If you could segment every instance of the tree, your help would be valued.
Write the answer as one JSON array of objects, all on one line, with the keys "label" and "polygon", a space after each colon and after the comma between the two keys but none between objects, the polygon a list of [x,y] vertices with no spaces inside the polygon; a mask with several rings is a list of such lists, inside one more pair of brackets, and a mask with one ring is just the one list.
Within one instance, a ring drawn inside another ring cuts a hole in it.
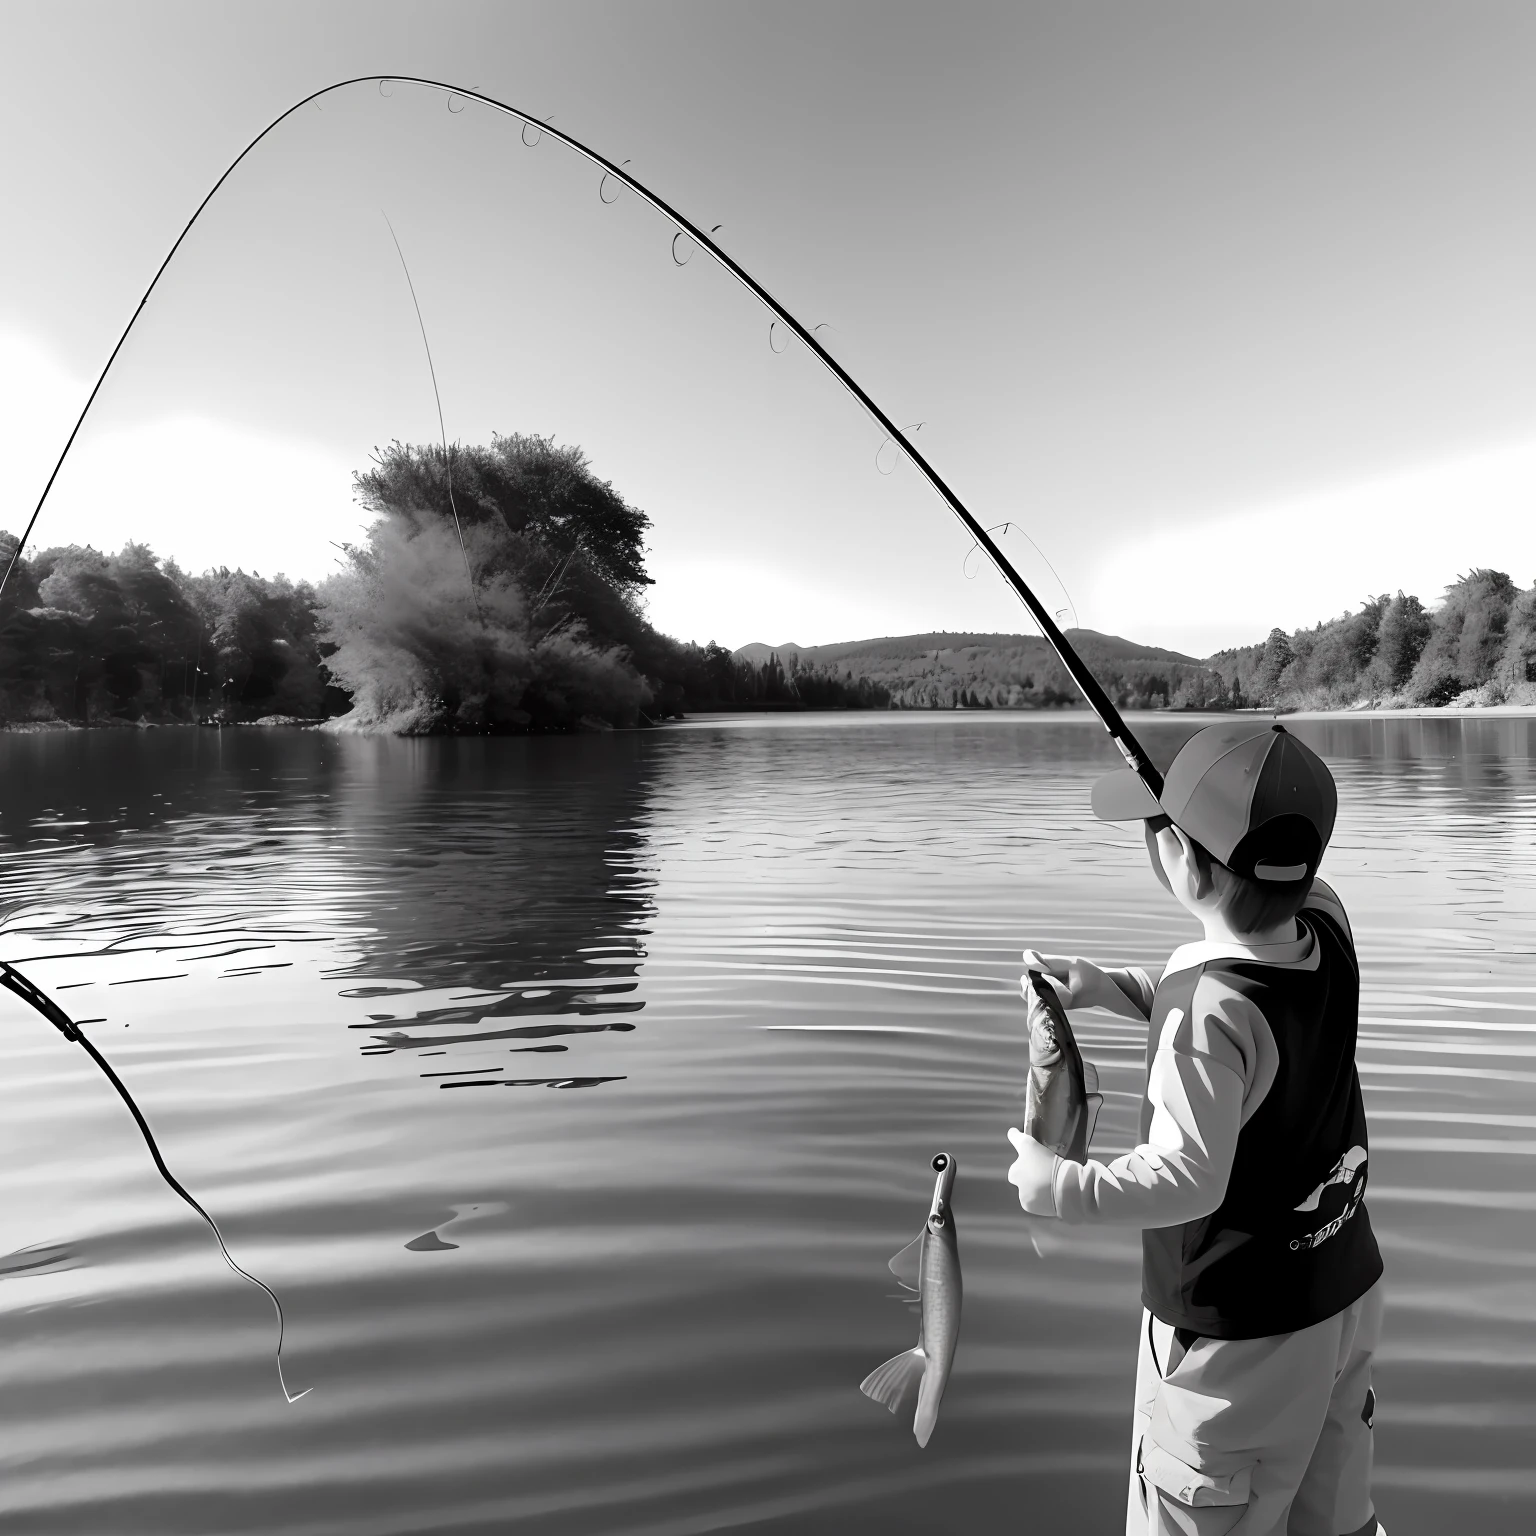
[{"label": "tree", "polygon": [[124,602],[107,557],[92,547],[69,546],[42,551],[33,562],[47,657],[47,691],[53,706],[73,718],[87,721],[98,714],[135,714],[132,703],[140,681]]},{"label": "tree", "polygon": [[[0,605],[0,716],[9,719],[46,718],[53,713],[46,697],[43,661],[45,648],[41,636],[42,623],[33,611],[38,603],[36,580],[30,562],[21,558],[11,570]],[[0,573],[9,568],[19,540],[13,534],[0,530]]]},{"label": "tree", "polygon": [[1190,672],[1181,678],[1169,702],[1171,708],[1200,710],[1225,708],[1229,701],[1226,686],[1220,674],[1212,669],[1201,672]]},{"label": "tree", "polygon": [[1367,692],[1378,697],[1398,691],[1405,686],[1427,642],[1431,628],[1430,617],[1417,597],[1399,591],[1383,608],[1379,622],[1375,652],[1364,676]]},{"label": "tree", "polygon": [[1488,568],[1476,568],[1445,589],[1445,601],[1432,616],[1430,634],[1408,682],[1409,693],[1420,703],[1443,703],[1466,690],[1477,688],[1490,680],[1504,646],[1510,608],[1518,592],[1508,575]]},{"label": "tree", "polygon": [[117,655],[107,665],[118,681],[120,713],[136,708],[141,712],[159,713],[184,697],[188,681],[185,665],[177,665],[201,637],[201,621],[179,571],[166,569],[146,545],[130,542],[108,560],[108,571],[115,582],[120,609]]},{"label": "tree", "polygon": [[1254,691],[1260,703],[1274,704],[1282,676],[1296,656],[1288,635],[1278,627],[1272,629],[1265,643],[1254,682]]},{"label": "tree", "polygon": [[354,476],[357,498],[368,511],[394,516],[424,513],[452,523],[455,507],[461,526],[467,529],[487,521],[500,524],[509,534],[527,536],[561,557],[580,557],[618,591],[633,600],[651,580],[644,568],[644,538],[651,520],[593,474],[584,452],[574,445],[556,446],[551,436],[494,434],[490,446],[453,446],[446,455],[438,445],[413,446],[395,442],[374,456],[374,468]]},{"label": "tree", "polygon": [[1495,671],[1493,680],[1507,696],[1536,682],[1536,586],[1521,593],[1511,606],[1509,611],[1505,644]]},{"label": "tree", "polygon": [[1289,700],[1310,696],[1311,700],[1326,705],[1352,700],[1358,690],[1361,673],[1368,667],[1377,647],[1381,616],[1390,599],[1384,595],[1367,600],[1358,613],[1350,612],[1305,631],[1298,631],[1290,639],[1294,660],[1283,668],[1278,680],[1282,694]]},{"label": "tree", "polygon": [[203,626],[199,671],[207,678],[207,697],[217,697],[216,714],[229,720],[275,714],[312,718],[321,713],[326,682],[321,674],[315,588],[308,584],[220,567],[188,580],[189,592]]},{"label": "tree", "polygon": [[[633,725],[651,690],[621,647],[593,643],[585,619],[595,608],[609,620],[615,603],[634,626],[644,623],[588,561],[579,565],[591,581],[562,589],[563,574],[581,559],[574,549],[564,558],[526,531],[513,532],[499,519],[481,518],[464,527],[464,550],[450,518],[418,506],[388,506],[368,531],[366,544],[347,549],[347,569],[325,582],[316,597],[321,638],[333,649],[324,666],[354,700],[350,721],[358,728],[418,734],[434,731],[495,731],[526,728],[569,729],[592,717],[616,725]],[[466,577],[465,552],[475,580],[471,590]]]}]

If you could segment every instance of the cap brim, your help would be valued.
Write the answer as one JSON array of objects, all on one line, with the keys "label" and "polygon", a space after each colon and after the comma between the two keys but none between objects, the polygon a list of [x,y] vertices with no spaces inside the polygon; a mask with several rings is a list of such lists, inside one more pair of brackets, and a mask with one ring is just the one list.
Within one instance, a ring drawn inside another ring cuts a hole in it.
[{"label": "cap brim", "polygon": [[1138,774],[1123,768],[1104,775],[1094,783],[1091,795],[1091,807],[1096,817],[1111,822],[1121,822],[1152,819],[1166,814]]}]

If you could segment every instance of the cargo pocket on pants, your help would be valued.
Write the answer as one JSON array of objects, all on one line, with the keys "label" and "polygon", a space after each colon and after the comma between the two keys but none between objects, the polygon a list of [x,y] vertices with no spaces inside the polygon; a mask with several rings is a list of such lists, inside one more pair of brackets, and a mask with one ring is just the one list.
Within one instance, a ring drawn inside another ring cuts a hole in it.
[{"label": "cargo pocket on pants", "polygon": [[1249,1504],[1251,1485],[1251,1468],[1246,1465],[1222,1476],[1196,1468],[1159,1446],[1148,1436],[1144,1436],[1138,1451],[1137,1470],[1148,1483],[1168,1497],[1189,1508],[1226,1508],[1233,1511]]}]

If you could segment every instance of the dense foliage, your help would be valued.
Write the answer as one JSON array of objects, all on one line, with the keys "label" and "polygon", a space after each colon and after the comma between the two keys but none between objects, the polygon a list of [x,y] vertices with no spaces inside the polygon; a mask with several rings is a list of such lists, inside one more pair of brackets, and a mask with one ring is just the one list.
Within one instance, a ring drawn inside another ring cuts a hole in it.
[{"label": "dense foliage", "polygon": [[656,632],[643,615],[644,535],[650,520],[592,474],[582,452],[539,437],[496,437],[489,448],[391,446],[357,482],[360,501],[378,515],[363,545],[347,549],[347,568],[321,587],[316,600],[328,671],[353,699],[348,726],[396,731],[561,729],[636,723],[693,707],[841,707],[886,701],[879,691],[814,671],[803,675],[739,663],[720,647],[684,645]]},{"label": "dense foliage", "polygon": [[1426,610],[1418,598],[1401,592],[1370,599],[1359,611],[1289,634],[1276,628],[1262,645],[1224,652],[1210,659],[1211,668],[1255,702],[1276,707],[1325,709],[1369,706],[1435,706],[1449,704],[1536,703],[1536,587],[1521,591],[1506,573],[1479,567],[1449,586],[1438,609]]},{"label": "dense foliage", "polygon": [[[581,450],[515,435],[475,448],[391,445],[356,482],[359,501],[377,516],[361,544],[346,548],[344,568],[318,587],[224,568],[193,577],[136,543],[111,556],[80,546],[45,550],[19,561],[0,603],[0,717],[14,721],[72,720],[87,723],[341,716],[349,728],[401,732],[547,730],[629,725],[695,708],[807,708],[884,706],[885,691],[826,668],[740,660],[718,646],[683,644],[658,633],[643,615],[645,516],[592,474]],[[0,534],[0,557],[8,562],[15,539]]]},{"label": "dense foliage", "polygon": [[[345,728],[402,732],[559,730],[631,725],[696,709],[903,708],[1046,708],[1079,703],[1077,688],[1041,638],[1015,635],[922,635],[805,649],[683,644],[658,633],[644,616],[646,516],[593,474],[580,449],[517,434],[450,450],[392,443],[355,482],[359,502],[376,515],[361,544],[345,548],[343,570],[318,586],[221,568],[193,576],[134,542],[113,555],[75,546],[46,549],[18,562],[0,604],[0,717],[12,721],[138,722],[341,716]],[[1202,660],[1083,629],[1070,632],[1080,654],[1121,708],[1338,708],[1371,704],[1536,703],[1536,588],[1522,590],[1503,572],[1476,568],[1449,587],[1435,610],[1402,593],[1372,598],[1357,612]],[[0,533],[0,559],[8,562],[15,540]]]},{"label": "dense foliage", "polygon": [[[70,719],[83,722],[252,718],[276,714],[313,717],[344,704],[321,671],[314,590],[310,585],[220,568],[194,577],[132,542],[112,556],[79,546],[45,549],[17,563],[0,604],[0,713],[8,720]],[[0,533],[0,557],[8,562],[16,541]]]},{"label": "dense foliage", "polygon": [[892,708],[891,692],[876,681],[835,665],[806,663],[791,650],[787,665],[775,651],[758,658],[735,653],[712,643],[706,646],[683,645],[680,678],[685,697],[697,707],[722,709],[827,708]]},{"label": "dense foliage", "polygon": [[652,581],[644,569],[644,537],[651,521],[645,513],[628,505],[608,483],[596,479],[581,448],[556,445],[551,437],[494,434],[490,447],[454,445],[447,459],[437,446],[415,447],[396,442],[375,457],[373,469],[355,475],[356,496],[364,507],[388,519],[407,515],[452,524],[456,519],[467,530],[489,526],[525,540],[524,551],[536,548],[559,559],[576,553],[583,567],[629,599]]},{"label": "dense foliage", "polygon": [[[799,665],[832,668],[852,680],[865,682],[888,692],[893,709],[995,708],[1045,708],[1080,705],[1082,696],[1055,654],[1042,638],[1018,635],[943,633],[873,640],[798,651]],[[1121,708],[1226,707],[1233,702],[1227,684],[1204,663],[1178,653],[1079,628],[1069,632],[1070,639],[1091,670]],[[748,647],[745,653],[757,660],[766,647]]]}]

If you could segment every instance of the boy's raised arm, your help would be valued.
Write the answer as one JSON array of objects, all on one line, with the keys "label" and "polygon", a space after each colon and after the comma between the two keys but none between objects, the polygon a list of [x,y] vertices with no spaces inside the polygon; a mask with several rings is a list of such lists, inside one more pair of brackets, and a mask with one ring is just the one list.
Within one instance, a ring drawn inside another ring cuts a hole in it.
[{"label": "boy's raised arm", "polygon": [[[1159,1103],[1147,1141],[1110,1163],[1072,1163],[1051,1154],[1028,1138],[1021,1138],[1051,1162],[1049,1174],[1032,1155],[1036,1180],[1044,1173],[1048,1182],[1031,1193],[1020,1183],[1021,1203],[1033,1214],[1054,1215],[1069,1223],[1098,1222],[1149,1228],[1178,1225],[1207,1215],[1219,1207],[1225,1195],[1240,1126],[1243,1095],[1243,1081],[1228,1070],[1189,1056],[1153,1065]],[[1009,1133],[1024,1162],[1021,1142]]]},{"label": "boy's raised arm", "polygon": [[[1064,1005],[1070,1008],[1101,1008],[1120,1016],[1145,1021],[1150,1017],[1153,995],[1162,967],[1104,968],[1082,957],[1047,955],[1031,949],[1024,951],[1023,958],[1028,969],[1042,972],[1056,981],[1065,992]],[[1027,977],[1023,983],[1026,1002],[1029,995]]]},{"label": "boy's raised arm", "polygon": [[1100,1222],[1146,1228],[1178,1225],[1212,1213],[1224,1199],[1246,1103],[1254,1087],[1267,1088],[1266,1054],[1267,1026],[1247,998],[1229,988],[1203,981],[1196,993],[1191,1018],[1172,1014],[1151,1060],[1146,1093],[1151,1115],[1144,1142],[1112,1162],[1069,1162],[1015,1129],[1008,1134],[1018,1156],[1009,1174],[1025,1211],[1074,1223]]}]

